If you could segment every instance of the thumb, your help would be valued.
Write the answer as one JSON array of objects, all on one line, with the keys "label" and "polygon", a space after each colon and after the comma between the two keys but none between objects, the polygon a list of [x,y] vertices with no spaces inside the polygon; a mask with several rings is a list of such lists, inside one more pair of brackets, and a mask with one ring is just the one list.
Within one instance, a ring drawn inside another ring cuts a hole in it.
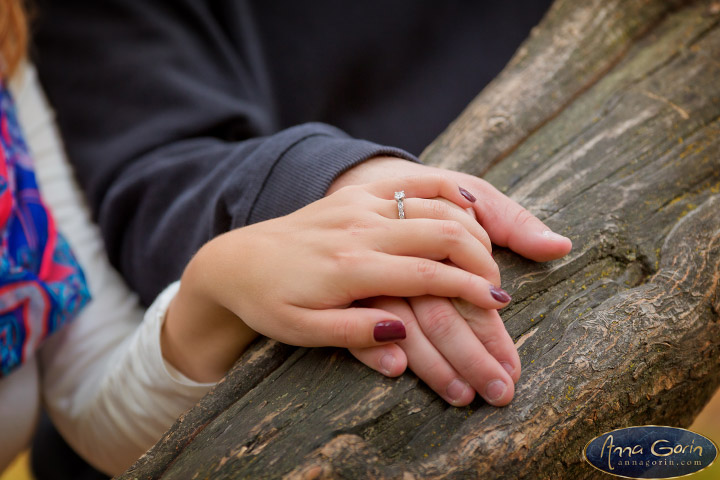
[{"label": "thumb", "polygon": [[559,258],[567,254],[572,249],[572,243],[570,239],[554,232],[541,221],[524,208],[488,184],[487,190],[480,197],[484,200],[477,202],[474,206],[478,220],[486,231],[492,242],[500,246],[504,246],[525,257],[537,261],[547,261]]},{"label": "thumb", "polygon": [[304,327],[297,339],[289,339],[288,343],[305,346],[332,346],[350,348],[360,348],[371,347],[401,340],[405,338],[406,332],[404,324],[399,317],[383,310],[369,308],[352,307],[344,309],[302,310],[298,323]]}]

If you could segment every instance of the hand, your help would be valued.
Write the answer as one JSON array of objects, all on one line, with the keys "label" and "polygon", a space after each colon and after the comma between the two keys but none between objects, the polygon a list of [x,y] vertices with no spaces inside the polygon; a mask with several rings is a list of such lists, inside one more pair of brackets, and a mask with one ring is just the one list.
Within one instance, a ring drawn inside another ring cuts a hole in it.
[{"label": "hand", "polygon": [[[470,404],[477,390],[490,404],[501,406],[511,401],[521,370],[519,357],[512,341],[496,311],[479,309],[467,304],[460,304],[461,313],[447,299],[427,297],[411,298],[408,303],[399,299],[375,299],[365,303],[393,312],[402,318],[407,328],[407,338],[396,344],[363,349],[355,348],[350,351],[363,363],[389,376],[401,375],[407,365],[437,393],[450,403],[457,406]],[[478,198],[472,210],[495,244],[511,248],[524,256],[541,262],[565,255],[572,248],[569,240],[553,233],[535,217],[483,180],[458,172],[445,171],[393,158],[377,158],[355,167],[339,177],[328,192],[347,185],[358,184],[377,178],[388,178],[422,172],[431,172],[448,176],[463,185]]]},{"label": "hand", "polygon": [[339,176],[329,188],[327,194],[349,185],[360,185],[379,180],[415,175],[441,175],[462,186],[477,199],[472,208],[479,222],[484,228],[493,244],[506,247],[527,258],[537,261],[547,261],[559,258],[567,254],[573,245],[569,239],[553,232],[538,219],[521,206],[500,192],[486,181],[469,174],[436,168],[392,157],[378,157],[360,164]]},{"label": "hand", "polygon": [[[379,296],[411,297],[425,295],[463,298],[483,308],[496,309],[506,304],[493,296],[493,286],[487,279],[499,280],[499,272],[489,253],[489,239],[480,225],[463,212],[431,198],[442,197],[466,209],[472,205],[455,183],[441,176],[421,176],[381,181],[358,187],[348,187],[287,216],[228,232],[205,245],[191,261],[183,275],[180,291],[171,304],[161,337],[164,357],[183,373],[197,380],[213,380],[222,376],[257,332],[289,344],[307,346],[369,347],[405,338],[406,332],[400,316],[377,308],[347,307],[356,300]],[[405,209],[414,212],[401,221],[393,195],[400,188],[406,191]],[[454,265],[443,263],[448,258]]]}]

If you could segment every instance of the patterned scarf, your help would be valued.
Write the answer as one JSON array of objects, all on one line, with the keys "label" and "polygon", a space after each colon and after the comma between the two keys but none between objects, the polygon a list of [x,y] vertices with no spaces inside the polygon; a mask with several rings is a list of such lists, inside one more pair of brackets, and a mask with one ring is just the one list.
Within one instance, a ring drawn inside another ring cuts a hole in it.
[{"label": "patterned scarf", "polygon": [[53,218],[42,202],[29,154],[17,118],[13,100],[4,82],[0,81],[0,379],[33,356],[42,341],[74,317],[91,298],[84,276],[66,241],[56,230]]}]

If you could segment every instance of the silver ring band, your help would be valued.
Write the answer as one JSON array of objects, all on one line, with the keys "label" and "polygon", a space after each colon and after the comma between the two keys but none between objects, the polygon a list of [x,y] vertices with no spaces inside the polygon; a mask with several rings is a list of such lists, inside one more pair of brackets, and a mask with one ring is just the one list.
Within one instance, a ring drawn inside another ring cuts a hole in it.
[{"label": "silver ring band", "polygon": [[404,204],[405,194],[404,189],[403,191],[395,192],[394,194],[394,198],[397,202],[398,208],[398,215],[399,219],[405,219]]}]

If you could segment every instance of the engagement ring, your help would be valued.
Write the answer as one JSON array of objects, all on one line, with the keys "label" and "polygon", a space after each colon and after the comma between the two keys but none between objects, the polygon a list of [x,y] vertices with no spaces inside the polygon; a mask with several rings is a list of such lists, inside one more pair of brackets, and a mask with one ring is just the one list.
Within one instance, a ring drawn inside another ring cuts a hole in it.
[{"label": "engagement ring", "polygon": [[405,193],[404,191],[394,192],[394,197],[397,202],[398,206],[398,213],[399,219],[405,219],[404,205]]}]

